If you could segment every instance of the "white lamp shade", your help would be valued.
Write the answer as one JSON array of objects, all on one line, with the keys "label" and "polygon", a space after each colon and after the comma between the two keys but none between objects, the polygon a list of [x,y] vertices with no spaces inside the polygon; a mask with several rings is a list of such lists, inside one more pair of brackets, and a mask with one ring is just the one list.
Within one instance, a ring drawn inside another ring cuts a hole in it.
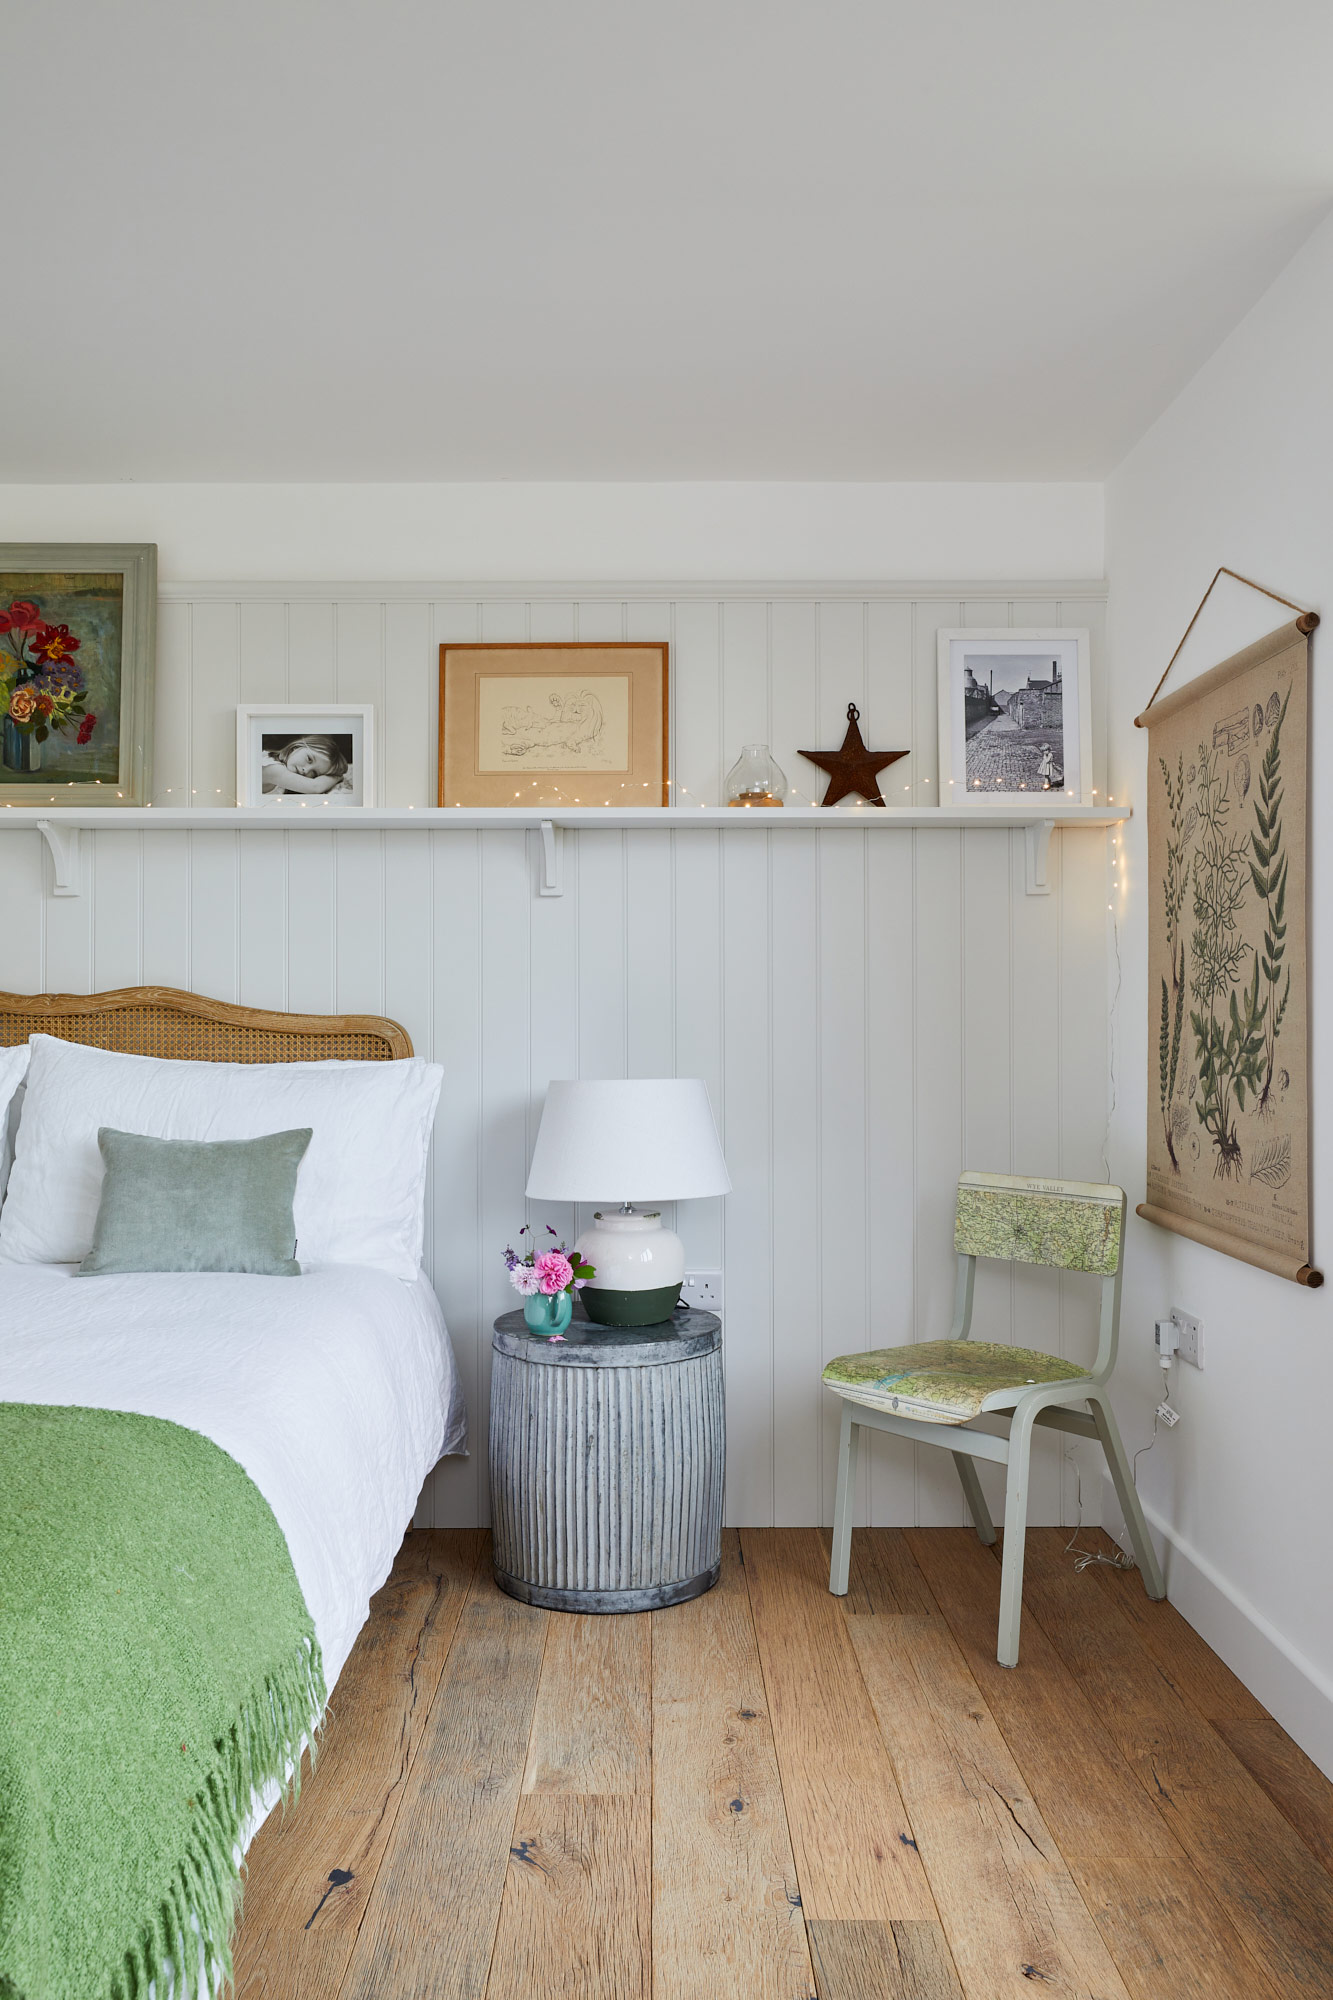
[{"label": "white lamp shade", "polygon": [[709,1197],[729,1193],[731,1185],[703,1080],[694,1079],[553,1081],[549,1086],[526,1187],[527,1196],[543,1200],[632,1203]]}]

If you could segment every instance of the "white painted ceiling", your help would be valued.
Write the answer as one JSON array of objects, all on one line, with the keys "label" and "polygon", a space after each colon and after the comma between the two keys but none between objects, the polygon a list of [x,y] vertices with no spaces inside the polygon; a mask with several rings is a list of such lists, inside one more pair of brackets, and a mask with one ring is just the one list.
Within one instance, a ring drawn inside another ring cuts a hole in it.
[{"label": "white painted ceiling", "polygon": [[1261,292],[1333,202],[1333,8],[1324,0],[666,0],[9,0],[3,36],[0,478],[9,480],[858,479],[1095,479],[1105,474]]}]

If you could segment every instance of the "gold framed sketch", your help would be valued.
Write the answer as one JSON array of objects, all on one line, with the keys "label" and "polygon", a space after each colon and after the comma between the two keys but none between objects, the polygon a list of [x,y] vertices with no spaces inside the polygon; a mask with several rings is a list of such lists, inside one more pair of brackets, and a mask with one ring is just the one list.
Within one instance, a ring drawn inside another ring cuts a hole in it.
[{"label": "gold framed sketch", "polygon": [[446,642],[440,646],[438,804],[453,807],[589,806],[594,807],[665,806],[669,801],[669,647],[656,642]]}]

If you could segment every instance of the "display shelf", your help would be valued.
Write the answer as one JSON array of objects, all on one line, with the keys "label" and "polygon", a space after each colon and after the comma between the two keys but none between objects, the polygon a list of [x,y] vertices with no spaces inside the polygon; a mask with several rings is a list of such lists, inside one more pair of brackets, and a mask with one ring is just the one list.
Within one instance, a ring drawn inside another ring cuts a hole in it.
[{"label": "display shelf", "polygon": [[703,829],[728,832],[805,831],[1019,828],[1028,832],[1028,894],[1047,894],[1046,857],[1051,833],[1058,826],[1108,827],[1130,818],[1130,808],[1108,801],[1106,805],[989,804],[972,806],[719,808],[715,807],[634,808],[563,806],[484,808],[398,806],[361,808],[305,804],[297,806],[119,807],[8,806],[0,812],[0,831],[37,827],[53,855],[56,895],[78,895],[80,834],[83,830],[172,832],[323,831],[484,831],[535,829],[542,834],[541,894],[560,894],[559,832],[586,829]]}]

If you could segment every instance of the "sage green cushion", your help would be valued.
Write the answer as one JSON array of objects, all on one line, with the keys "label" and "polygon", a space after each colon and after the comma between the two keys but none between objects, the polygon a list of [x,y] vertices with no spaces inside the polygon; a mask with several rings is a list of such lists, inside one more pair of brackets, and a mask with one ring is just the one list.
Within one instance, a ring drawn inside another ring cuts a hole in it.
[{"label": "sage green cushion", "polygon": [[313,1133],[309,1126],[250,1139],[205,1142],[163,1139],[100,1127],[97,1137],[105,1172],[92,1246],[78,1270],[83,1275],[135,1272],[224,1271],[277,1276],[299,1276],[293,1207],[298,1170]]},{"label": "sage green cushion", "polygon": [[824,1385],[849,1400],[927,1422],[962,1423],[990,1409],[1010,1408],[1027,1387],[1086,1378],[1087,1369],[1041,1352],[998,1343],[944,1340],[864,1352],[835,1358],[823,1370]]}]

